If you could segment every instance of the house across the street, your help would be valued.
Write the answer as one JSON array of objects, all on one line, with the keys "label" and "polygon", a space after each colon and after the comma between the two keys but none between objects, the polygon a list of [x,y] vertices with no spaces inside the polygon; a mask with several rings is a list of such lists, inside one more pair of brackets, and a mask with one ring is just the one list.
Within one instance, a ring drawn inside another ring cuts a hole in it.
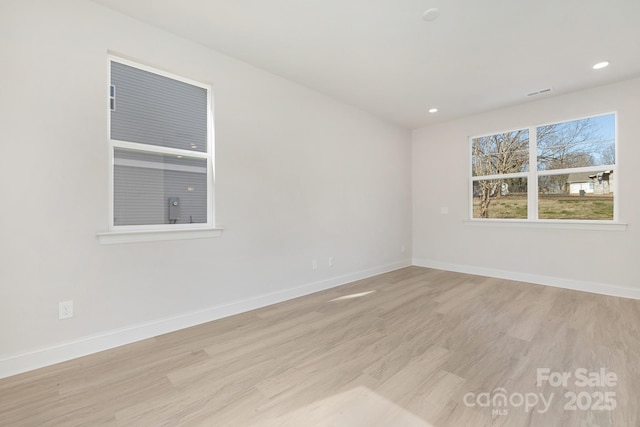
[{"label": "house across the street", "polygon": [[613,171],[608,170],[594,174],[590,172],[582,173],[575,173],[569,174],[567,182],[569,189],[569,193],[573,195],[586,194],[605,195],[613,192]]}]

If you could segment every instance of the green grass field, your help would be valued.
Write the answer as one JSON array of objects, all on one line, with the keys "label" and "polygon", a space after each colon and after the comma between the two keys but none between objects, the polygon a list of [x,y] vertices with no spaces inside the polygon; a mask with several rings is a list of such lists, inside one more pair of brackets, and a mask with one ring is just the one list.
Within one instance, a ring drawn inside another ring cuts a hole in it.
[{"label": "green grass field", "polygon": [[[613,195],[607,196],[596,196],[588,195],[583,197],[577,196],[553,196],[539,195],[538,219],[562,219],[589,220],[613,220]],[[527,219],[527,195],[509,195],[498,198],[493,198],[489,207],[489,218]],[[479,218],[480,198],[474,198],[474,218]]]}]

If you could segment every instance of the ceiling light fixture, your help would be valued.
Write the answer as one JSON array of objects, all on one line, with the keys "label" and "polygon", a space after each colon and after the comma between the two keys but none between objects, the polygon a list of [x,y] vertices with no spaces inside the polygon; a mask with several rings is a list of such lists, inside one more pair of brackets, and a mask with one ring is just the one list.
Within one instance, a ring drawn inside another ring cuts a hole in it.
[{"label": "ceiling light fixture", "polygon": [[602,61],[597,63],[591,67],[595,70],[601,69],[606,67],[610,64],[609,63],[608,61]]},{"label": "ceiling light fixture", "polygon": [[434,113],[438,112],[438,109],[436,108],[432,108],[428,110],[428,112],[433,114]]},{"label": "ceiling light fixture", "polygon": [[426,21],[434,21],[439,16],[440,12],[438,8],[431,8],[426,10],[423,14],[423,20]]}]

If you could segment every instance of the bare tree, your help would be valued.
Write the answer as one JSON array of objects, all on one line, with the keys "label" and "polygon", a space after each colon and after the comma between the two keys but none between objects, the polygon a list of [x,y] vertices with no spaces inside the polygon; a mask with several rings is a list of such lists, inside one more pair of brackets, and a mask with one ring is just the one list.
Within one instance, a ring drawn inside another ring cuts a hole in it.
[{"label": "bare tree", "polygon": [[[525,171],[528,164],[528,155],[529,139],[527,130],[519,130],[517,131],[483,137],[474,139],[472,145],[472,167],[474,176],[482,176],[497,175]],[[480,199],[480,210],[479,217],[488,219],[490,206],[492,196],[500,196],[504,179],[476,181]]]},{"label": "bare tree", "polygon": [[600,139],[597,135],[597,129],[592,120],[585,119],[569,122],[542,126],[537,128],[537,152],[538,170],[558,169],[589,166],[594,164],[594,159],[592,153],[599,151],[599,145]]},{"label": "bare tree", "polygon": [[611,165],[615,164],[615,144],[613,143],[609,143],[602,151],[600,155],[601,159],[601,163],[605,165]]}]

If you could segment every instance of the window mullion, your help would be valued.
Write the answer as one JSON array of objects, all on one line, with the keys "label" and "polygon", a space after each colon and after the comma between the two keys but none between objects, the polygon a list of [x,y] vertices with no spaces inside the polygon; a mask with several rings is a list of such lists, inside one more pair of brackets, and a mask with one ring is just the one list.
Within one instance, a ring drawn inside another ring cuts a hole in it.
[{"label": "window mullion", "polygon": [[485,175],[472,177],[472,181],[492,180],[497,179],[501,179],[520,178],[527,177],[529,176],[529,172],[519,172],[517,173],[511,173],[492,175]]},{"label": "window mullion", "polygon": [[528,220],[538,220],[538,188],[537,165],[537,136],[535,127],[529,127],[529,170],[527,187],[528,203]]},{"label": "window mullion", "polygon": [[563,175],[573,173],[584,173],[599,172],[603,170],[614,170],[616,165],[601,165],[599,166],[592,166],[571,168],[557,169],[541,171],[537,175],[544,176]]},{"label": "window mullion", "polygon": [[200,152],[181,149],[148,144],[144,144],[125,141],[117,140],[111,140],[114,147],[125,149],[171,155],[192,157],[206,159],[209,157],[207,152]]}]

